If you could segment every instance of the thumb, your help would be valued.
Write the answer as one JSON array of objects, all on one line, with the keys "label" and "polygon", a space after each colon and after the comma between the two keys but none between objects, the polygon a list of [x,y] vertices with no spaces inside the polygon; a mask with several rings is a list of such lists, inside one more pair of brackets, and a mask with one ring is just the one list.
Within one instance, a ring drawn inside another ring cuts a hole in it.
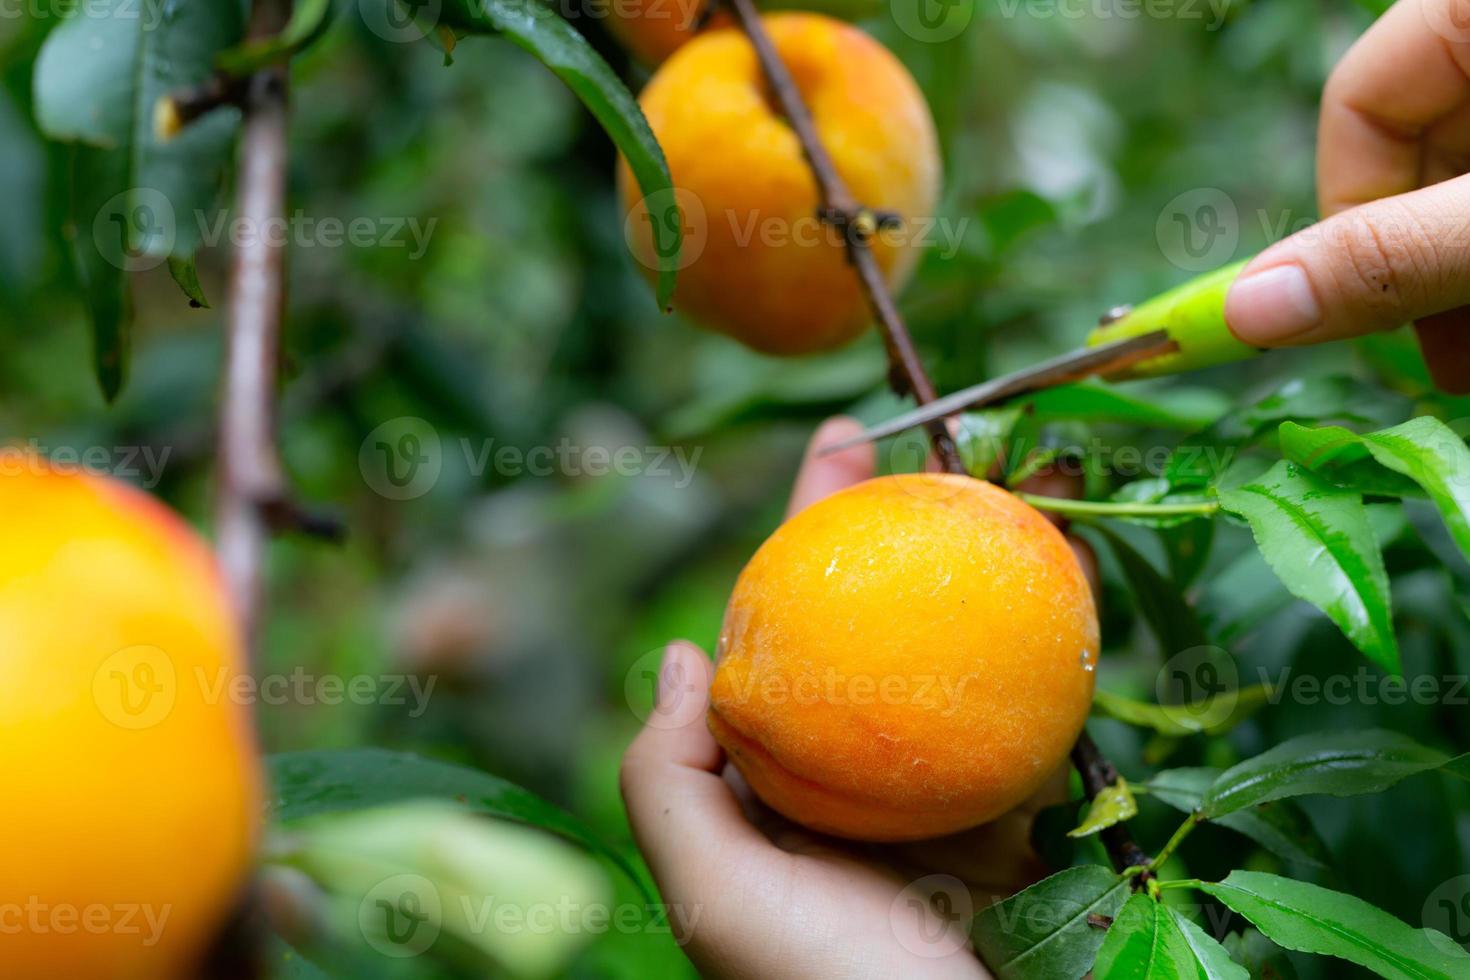
[{"label": "thumb", "polygon": [[1267,249],[1244,269],[1228,292],[1224,314],[1233,333],[1243,342],[1260,347],[1295,346],[1364,335],[1458,308],[1470,302],[1470,176],[1466,176],[1343,211]]}]

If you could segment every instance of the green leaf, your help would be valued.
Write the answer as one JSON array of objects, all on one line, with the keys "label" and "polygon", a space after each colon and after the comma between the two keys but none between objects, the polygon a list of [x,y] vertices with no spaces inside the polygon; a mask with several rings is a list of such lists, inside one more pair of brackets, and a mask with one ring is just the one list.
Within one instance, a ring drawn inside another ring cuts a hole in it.
[{"label": "green leaf", "polygon": [[101,0],[81,6],[52,30],[35,61],[33,84],[37,121],[49,138],[74,144],[68,230],[77,271],[93,325],[95,366],[104,394],[112,400],[127,381],[131,311],[125,273],[159,266],[167,258],[192,256],[202,236],[200,216],[214,204],[239,117],[231,111],[213,113],[167,143],[160,143],[153,132],[153,107],[165,93],[203,82],[211,74],[215,53],[238,40],[243,30],[239,3],[175,3],[170,0]]},{"label": "green leaf", "polygon": [[1286,422],[1281,428],[1282,449],[1295,460],[1370,492],[1414,492],[1421,488],[1431,498],[1461,552],[1470,558],[1470,447],[1439,419],[1424,415],[1397,426],[1361,435],[1339,427],[1309,429]]},{"label": "green leaf", "polygon": [[279,936],[271,935],[266,938],[264,956],[267,975],[273,980],[326,980],[329,975],[314,964]]},{"label": "green leaf", "polygon": [[1452,764],[1456,767],[1465,765],[1465,757],[1453,760],[1445,753],[1420,744],[1397,732],[1370,729],[1312,734],[1294,738],[1225,771],[1209,788],[1199,805],[1206,819],[1211,819],[1271,800],[1311,794],[1326,794],[1340,797],[1380,792],[1408,777]]},{"label": "green leaf", "polygon": [[[1305,811],[1289,800],[1278,800],[1216,817],[1212,822],[1241,834],[1286,860],[1317,867],[1329,867],[1330,854]],[[1182,812],[1191,813],[1198,809],[1207,790],[1219,778],[1221,771],[1213,768],[1199,767],[1174,769],[1159,772],[1145,786],[1151,796]]]},{"label": "green leaf", "polygon": [[1359,493],[1334,486],[1299,465],[1283,460],[1254,481],[1218,494],[1222,508],[1248,520],[1260,550],[1273,571],[1292,594],[1322,609],[1360,650],[1391,673],[1400,671],[1400,658],[1391,615],[1389,582],[1378,543]]},{"label": "green leaf", "polygon": [[446,798],[468,809],[549,830],[598,853],[628,875],[646,895],[651,895],[643,878],[630,861],[571,814],[512,783],[483,772],[399,752],[372,748],[344,750],[315,750],[272,755],[267,758],[273,792],[266,812],[277,821],[285,823],[321,814],[360,810],[406,799]]},{"label": "green leaf", "polygon": [[[1147,478],[1133,481],[1121,487],[1112,494],[1110,501],[1149,504],[1199,504],[1212,502],[1212,498],[1204,493],[1192,490],[1176,491],[1167,479],[1159,478]],[[1166,529],[1201,521],[1205,514],[1198,513],[1168,516],[1150,516],[1145,514],[1119,517],[1134,523],[1157,529]]]},{"label": "green leaf", "polygon": [[1207,485],[1215,482],[1242,445],[1250,444],[1288,419],[1307,422],[1348,421],[1367,424],[1388,424],[1406,413],[1410,404],[1404,397],[1345,375],[1291,379],[1262,400],[1243,399],[1245,404],[1221,417],[1206,429],[1182,442],[1171,455],[1163,475],[1174,485]]},{"label": "green leaf", "polygon": [[1178,589],[1184,590],[1194,583],[1208,562],[1217,524],[1215,520],[1194,520],[1159,529],[1158,533],[1165,549],[1170,579]]},{"label": "green leaf", "polygon": [[1013,429],[1024,413],[1021,406],[1012,405],[994,409],[963,414],[959,417],[956,443],[968,472],[987,480],[998,461],[1004,469],[1004,458],[1007,444]]},{"label": "green leaf", "polygon": [[1420,492],[1418,486],[1401,475],[1386,468],[1373,459],[1363,438],[1353,431],[1339,426],[1308,427],[1289,421],[1280,426],[1278,435],[1281,451],[1285,457],[1310,469],[1339,485],[1368,495],[1381,496],[1415,495]]},{"label": "green leaf", "polygon": [[1230,400],[1216,392],[1201,388],[1161,389],[1139,396],[1113,386],[1097,384],[1058,385],[1021,400],[1017,403],[1029,407],[1039,420],[1079,419],[1092,423],[1110,422],[1154,428],[1192,431],[1209,424],[1228,408]]},{"label": "green leaf", "polygon": [[668,309],[674,292],[682,240],[682,219],[665,157],[633,96],[615,73],[576,30],[550,8],[530,0],[444,0],[441,17],[447,26],[475,33],[500,33],[538,59],[563,81],[592,113],[624,156],[639,185],[648,211],[659,269],[657,299],[661,308]]},{"label": "green leaf", "polygon": [[1248,972],[1232,962],[1224,948],[1172,909],[1144,894],[1135,894],[1127,902],[1110,928],[1099,952],[1093,972],[1094,980],[1249,980]]},{"label": "green leaf", "polygon": [[1026,980],[1037,977],[1081,977],[1091,967],[1105,934],[1098,918],[1111,918],[1123,904],[1129,892],[1129,882],[1097,864],[1066,869],[979,913],[970,930],[977,952],[998,980]]},{"label": "green leaf", "polygon": [[168,266],[171,277],[184,293],[193,307],[208,309],[210,305],[198,279],[197,265],[193,257],[169,257]]},{"label": "green leaf", "polygon": [[[125,214],[126,202],[120,210],[110,206],[109,201],[118,201],[117,196],[108,197],[109,191],[127,179],[119,173],[123,160],[119,153],[77,145],[70,154],[72,189],[69,209],[72,223],[72,256],[91,322],[94,372],[105,399],[112,402],[125,385],[129,370],[133,309],[123,263],[105,254],[96,237],[86,231],[94,225],[86,221],[89,214],[102,214],[105,209],[112,215]],[[128,246],[119,242],[118,251],[122,254]]]},{"label": "green leaf", "polygon": [[1176,908],[1165,906],[1169,915],[1194,954],[1198,965],[1201,969],[1199,975],[1202,980],[1249,980],[1249,971],[1243,966],[1235,962],[1229,950],[1186,917]]},{"label": "green leaf", "polygon": [[1206,645],[1208,640],[1196,614],[1173,583],[1156,570],[1154,566],[1117,533],[1101,525],[1093,525],[1086,530],[1103,539],[1114,554],[1128,583],[1130,592],[1142,615],[1158,639],[1161,649],[1171,656],[1182,651]]},{"label": "green leaf", "polygon": [[1204,729],[1197,719],[1200,712],[1191,710],[1177,711],[1168,706],[1144,702],[1099,688],[1094,693],[1093,714],[1114,719],[1137,727],[1150,729],[1163,735],[1176,738],[1198,733]]},{"label": "green leaf", "polygon": [[1025,452],[1024,456],[1005,477],[1005,485],[1009,488],[1014,489],[1035,475],[1050,468],[1060,460],[1067,456],[1068,450],[1062,447],[1048,446],[1037,446]]},{"label": "green leaf", "polygon": [[1448,937],[1433,931],[1414,928],[1359,898],[1291,879],[1263,873],[1236,870],[1221,883],[1200,885],[1201,889],[1247,919],[1276,944],[1295,951],[1337,957],[1366,968],[1383,977],[1406,980],[1459,980],[1470,975],[1470,957]]},{"label": "green leaf", "polygon": [[1079,838],[1093,835],[1109,827],[1132,818],[1138,811],[1137,804],[1126,780],[1120,777],[1116,782],[1097,793],[1090,805],[1086,819],[1074,829],[1068,832],[1067,837]]},{"label": "green leaf", "polygon": [[1254,928],[1247,928],[1241,932],[1232,934],[1223,942],[1233,959],[1244,966],[1256,980],[1297,980],[1298,975],[1294,966],[1283,950]]},{"label": "green leaf", "polygon": [[1268,701],[1272,692],[1267,685],[1255,685],[1239,690],[1228,687],[1203,701],[1174,705],[1143,702],[1099,688],[1094,695],[1094,711],[1100,715],[1152,730],[1167,737],[1178,738],[1195,734],[1217,735],[1227,732],[1254,713]]},{"label": "green leaf", "polygon": [[320,38],[331,24],[337,7],[333,0],[298,0],[292,12],[290,20],[280,34],[268,38],[252,39],[219,54],[215,60],[219,69],[237,77],[242,77],[283,58],[297,54]]},{"label": "green leaf", "polygon": [[[345,969],[354,951],[388,957],[418,955],[449,961],[458,953],[474,951],[462,975],[482,976],[492,964],[502,967],[493,975],[522,978],[559,976],[577,947],[590,938],[574,919],[552,917],[532,928],[504,928],[502,919],[486,919],[495,907],[527,910],[560,902],[571,908],[605,907],[609,897],[606,876],[591,857],[572,843],[523,825],[483,817],[444,799],[418,799],[342,814],[329,814],[294,823],[289,832],[266,845],[273,861],[308,875],[324,897],[314,917],[329,929],[309,951],[316,963],[327,963],[332,972],[359,978],[360,970]],[[406,929],[398,915],[363,915],[364,907],[383,911],[382,900],[423,921],[424,930]],[[441,947],[440,935],[451,940]]]}]

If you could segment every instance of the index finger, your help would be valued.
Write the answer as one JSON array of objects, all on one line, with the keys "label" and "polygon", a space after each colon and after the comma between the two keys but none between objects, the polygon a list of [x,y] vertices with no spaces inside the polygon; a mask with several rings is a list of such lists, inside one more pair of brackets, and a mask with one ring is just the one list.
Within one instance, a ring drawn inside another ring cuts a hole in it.
[{"label": "index finger", "polygon": [[1454,6],[1459,0],[1400,0],[1357,41],[1333,71],[1323,96],[1319,129],[1318,168],[1318,200],[1324,217],[1356,205],[1412,191],[1421,185],[1423,136],[1435,123],[1450,116],[1470,98],[1470,23],[1458,27]]},{"label": "index finger", "polygon": [[796,479],[786,513],[787,519],[828,495],[871,478],[876,472],[876,448],[870,444],[862,444],[826,457],[818,455],[822,448],[862,434],[863,426],[855,419],[843,415],[827,419],[818,429],[809,443]]}]

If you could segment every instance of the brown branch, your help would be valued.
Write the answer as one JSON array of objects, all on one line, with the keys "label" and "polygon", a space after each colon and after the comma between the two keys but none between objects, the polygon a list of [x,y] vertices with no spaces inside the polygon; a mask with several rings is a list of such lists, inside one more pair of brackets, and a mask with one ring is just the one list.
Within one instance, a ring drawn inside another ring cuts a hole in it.
[{"label": "brown branch", "polygon": [[243,106],[249,96],[251,77],[240,77],[217,71],[202,83],[192,88],[172,92],[160,98],[154,109],[154,129],[156,138],[161,142],[172,139],[191,123],[214,110],[228,106]]},{"label": "brown branch", "polygon": [[[802,147],[817,183],[821,201],[817,215],[843,231],[848,257],[856,271],[870,307],[878,323],[888,355],[890,383],[899,395],[911,394],[921,406],[938,396],[923,366],[870,245],[870,239],[879,228],[901,220],[898,216],[875,211],[857,201],[836,169],[818,135],[812,116],[763,24],[753,0],[726,0],[755,50],[764,75]],[[945,422],[936,420],[927,427],[937,457],[948,472],[964,474],[966,470]]]},{"label": "brown branch", "polygon": [[[1101,751],[1088,733],[1084,729],[1071,752],[1071,758],[1081,777],[1086,795],[1090,800],[1117,782],[1120,777],[1117,770]],[[1116,870],[1121,872],[1129,867],[1148,865],[1150,858],[1136,843],[1125,825],[1120,823],[1102,830],[1099,835],[1113,862]],[[1146,878],[1146,873],[1139,876],[1140,880]]]},{"label": "brown branch", "polygon": [[[266,67],[249,79],[239,146],[239,169],[236,214],[249,231],[237,248],[229,280],[226,372],[219,432],[219,478],[216,519],[220,562],[250,649],[255,651],[261,611],[265,544],[274,512],[288,499],[274,437],[281,329],[284,310],[285,241],[268,231],[283,226],[286,201],[288,68],[283,64]],[[254,38],[276,34],[289,19],[291,0],[254,0],[249,33]]]},{"label": "brown branch", "polygon": [[[902,220],[899,216],[875,211],[857,202],[836,169],[819,136],[812,117],[794,81],[767,32],[753,0],[725,0],[753,46],[765,78],[800,143],[818,185],[821,202],[818,213],[823,220],[843,230],[848,253],[882,333],[889,360],[891,385],[899,395],[911,394],[921,406],[938,398],[868,242],[879,228]],[[1118,773],[1084,730],[1072,751],[1073,763],[1080,771],[1089,800],[1118,780]],[[1101,837],[1118,871],[1150,861],[1122,823],[1101,831]],[[927,426],[934,450],[946,471],[963,474],[966,470],[945,422],[936,421]]]}]

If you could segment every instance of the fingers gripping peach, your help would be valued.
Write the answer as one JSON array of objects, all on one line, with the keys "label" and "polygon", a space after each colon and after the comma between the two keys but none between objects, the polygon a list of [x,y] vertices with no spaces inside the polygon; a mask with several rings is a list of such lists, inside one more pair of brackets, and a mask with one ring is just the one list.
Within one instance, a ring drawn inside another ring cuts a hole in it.
[{"label": "fingers gripping peach", "polygon": [[[653,77],[640,98],[643,110],[668,159],[687,240],[674,305],[701,324],[770,354],[798,354],[833,349],[851,340],[865,329],[871,320],[856,274],[848,262],[840,233],[818,220],[819,190],[796,135],[775,104],[747,38],[734,28],[706,32],[677,51]],[[898,213],[904,224],[872,239],[874,252],[891,286],[899,288],[908,280],[918,259],[924,219],[933,215],[942,174],[933,121],[916,83],[893,54],[855,27],[818,15],[786,14],[764,18],[772,39],[811,110],[820,139],[856,199],[871,208]],[[625,162],[620,162],[619,177],[632,250],[646,270],[657,269],[647,214]]]},{"label": "fingers gripping peach", "polygon": [[7,522],[0,563],[0,722],[4,751],[0,809],[5,815],[0,847],[4,899],[26,905],[0,929],[0,973],[9,978],[87,977],[93,980],[169,980],[190,976],[244,887],[260,805],[260,779],[244,707],[231,693],[243,664],[235,625],[208,550],[182,522],[143,493],[101,476],[59,473],[32,459],[0,476],[0,512]]},{"label": "fingers gripping peach", "polygon": [[1064,537],[1038,512],[1001,488],[969,477],[914,474],[873,479],[828,497],[794,516],[762,545],[740,576],[726,611],[711,694],[710,728],[756,793],[776,811],[815,830],[860,840],[895,841],[940,836],[991,820],[1022,802],[1062,765],[1090,710],[1099,637],[1095,609],[1087,581]]}]

